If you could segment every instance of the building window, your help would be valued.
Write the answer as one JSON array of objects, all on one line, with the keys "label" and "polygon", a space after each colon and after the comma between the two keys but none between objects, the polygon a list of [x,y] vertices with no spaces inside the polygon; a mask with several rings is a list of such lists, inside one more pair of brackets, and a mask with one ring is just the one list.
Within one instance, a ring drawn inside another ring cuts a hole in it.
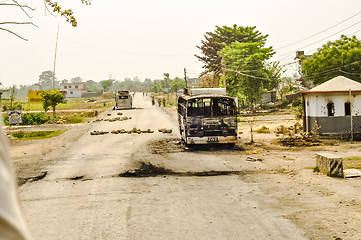
[{"label": "building window", "polygon": [[64,86],[64,89],[67,89],[67,86]]},{"label": "building window", "polygon": [[327,107],[328,116],[334,116],[335,109],[334,108],[334,103],[329,103],[328,102]]},{"label": "building window", "polygon": [[75,88],[78,88],[78,85],[75,85]]},{"label": "building window", "polygon": [[345,116],[347,116],[351,115],[351,106],[350,102],[345,102]]},{"label": "building window", "polygon": [[69,86],[69,90],[71,87],[72,86]]},{"label": "building window", "polygon": [[72,93],[74,92],[70,92],[70,95],[74,94]]}]

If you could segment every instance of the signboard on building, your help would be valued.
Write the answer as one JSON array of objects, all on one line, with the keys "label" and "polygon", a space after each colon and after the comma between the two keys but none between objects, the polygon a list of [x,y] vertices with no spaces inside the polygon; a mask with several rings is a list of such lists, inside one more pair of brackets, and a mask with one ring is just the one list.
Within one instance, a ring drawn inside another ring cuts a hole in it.
[{"label": "signboard on building", "polygon": [[45,91],[43,90],[28,90],[28,103],[41,103],[42,101],[42,93]]},{"label": "signboard on building", "polygon": [[9,125],[14,125],[23,123],[22,122],[21,111],[19,110],[11,110],[13,111],[8,111],[9,121]]}]

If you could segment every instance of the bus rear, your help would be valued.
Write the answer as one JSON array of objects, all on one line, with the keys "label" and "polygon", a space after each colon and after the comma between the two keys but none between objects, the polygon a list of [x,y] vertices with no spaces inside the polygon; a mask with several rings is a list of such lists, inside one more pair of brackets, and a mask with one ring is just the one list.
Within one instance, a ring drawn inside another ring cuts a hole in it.
[{"label": "bus rear", "polygon": [[131,109],[132,107],[132,97],[128,91],[117,91],[115,98],[115,104],[116,102],[115,108],[119,110],[120,109]]}]

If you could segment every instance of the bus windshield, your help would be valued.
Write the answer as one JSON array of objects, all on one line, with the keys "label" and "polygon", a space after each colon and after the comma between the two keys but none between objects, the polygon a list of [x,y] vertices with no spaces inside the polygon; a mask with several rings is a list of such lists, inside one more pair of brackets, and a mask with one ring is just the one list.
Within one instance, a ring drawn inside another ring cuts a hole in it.
[{"label": "bus windshield", "polygon": [[188,100],[187,113],[188,116],[202,116],[207,117],[228,116],[232,116],[236,115],[236,108],[234,100],[231,98],[214,97],[212,98],[200,98],[192,99]]}]

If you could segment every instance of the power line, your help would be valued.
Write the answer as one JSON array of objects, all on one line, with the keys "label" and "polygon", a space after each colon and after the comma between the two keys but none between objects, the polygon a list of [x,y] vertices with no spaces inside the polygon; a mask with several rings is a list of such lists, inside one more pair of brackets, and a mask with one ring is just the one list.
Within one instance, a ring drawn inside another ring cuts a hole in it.
[{"label": "power line", "polygon": [[[356,25],[361,23],[361,21],[359,21],[355,23],[350,26],[348,26],[348,27],[341,30],[327,37],[320,40],[319,40],[307,45],[300,48],[298,49],[303,49],[313,45],[317,43],[321,42],[330,38],[350,28]],[[290,53],[281,54],[283,55],[275,56],[278,58],[282,56],[287,56],[285,57],[280,59],[279,61],[281,61],[286,58],[287,58],[292,54],[295,52],[288,52]],[[358,31],[354,33],[356,33],[360,31],[361,31],[361,30]]]},{"label": "power line", "polygon": [[311,77],[326,73],[337,71],[341,70],[340,69],[340,68],[349,66],[354,64],[359,63],[361,62],[361,60],[357,61],[347,64],[334,68],[325,70],[326,71],[318,72],[314,73],[310,75],[305,75],[305,77]]},{"label": "power line", "polygon": [[309,39],[320,34],[325,32],[351,19],[360,14],[361,14],[361,12],[359,12],[338,23],[324,30],[310,36],[298,41],[288,45],[275,49],[276,50],[282,49],[287,47],[292,46]]}]

